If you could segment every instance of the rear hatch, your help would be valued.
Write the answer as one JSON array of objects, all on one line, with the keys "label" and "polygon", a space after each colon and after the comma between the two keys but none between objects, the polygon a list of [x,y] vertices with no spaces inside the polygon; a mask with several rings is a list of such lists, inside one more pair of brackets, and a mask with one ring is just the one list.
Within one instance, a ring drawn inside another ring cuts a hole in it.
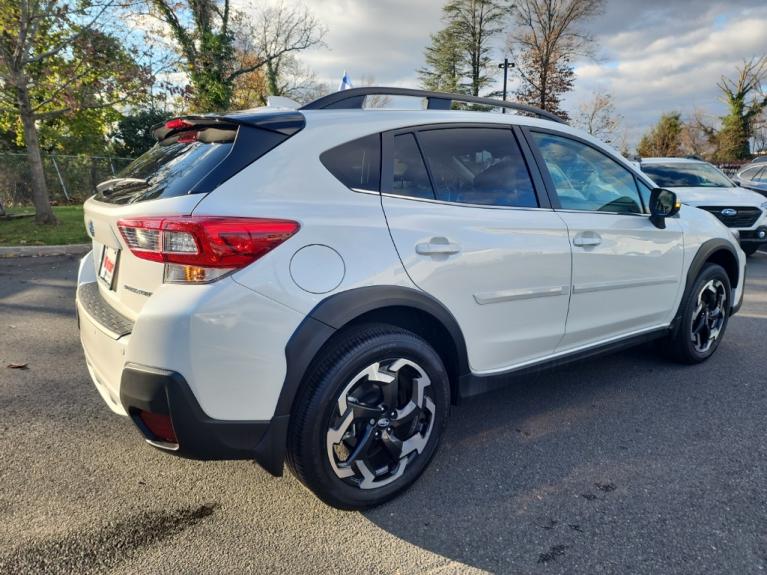
[{"label": "rear hatch", "polygon": [[118,221],[190,215],[202,198],[237,173],[280,144],[304,126],[303,116],[296,112],[270,112],[224,116],[191,116],[174,119],[153,128],[158,143],[112,179],[98,185],[97,194],[85,202],[84,209],[85,226],[93,242],[93,260],[100,293],[104,300],[116,310],[130,319],[135,319],[149,296],[163,283],[164,263],[135,257],[118,228]]}]

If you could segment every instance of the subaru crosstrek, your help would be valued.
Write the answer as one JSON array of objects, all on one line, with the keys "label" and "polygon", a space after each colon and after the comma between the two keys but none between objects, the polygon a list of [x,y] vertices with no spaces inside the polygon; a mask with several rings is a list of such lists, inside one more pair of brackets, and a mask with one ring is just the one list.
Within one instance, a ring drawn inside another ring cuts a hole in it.
[{"label": "subaru crosstrek", "polygon": [[753,191],[737,185],[713,165],[705,161],[687,158],[642,158],[640,168],[656,185],[674,191],[682,203],[700,208],[711,213],[734,232],[747,256],[753,255],[759,248],[767,243],[767,198]]},{"label": "subaru crosstrek", "polygon": [[[329,95],[297,110],[266,108],[249,112],[176,118],[154,129],[158,144],[107,183],[85,205],[85,221],[94,249],[81,261],[76,298],[82,344],[93,383],[112,411],[129,417],[149,444],[170,453],[198,459],[253,459],[273,475],[281,475],[285,460],[302,483],[330,505],[357,510],[385,502],[410,485],[429,463],[444,432],[451,405],[534,370],[648,340],[662,338],[667,353],[682,363],[701,363],[714,353],[743,297],[745,257],[732,233],[710,214],[681,204],[610,148],[546,112],[522,105],[468,97],[392,88],[360,88]],[[423,110],[367,109],[369,96],[415,97]],[[472,105],[505,107],[523,114],[452,110],[458,99]]]}]

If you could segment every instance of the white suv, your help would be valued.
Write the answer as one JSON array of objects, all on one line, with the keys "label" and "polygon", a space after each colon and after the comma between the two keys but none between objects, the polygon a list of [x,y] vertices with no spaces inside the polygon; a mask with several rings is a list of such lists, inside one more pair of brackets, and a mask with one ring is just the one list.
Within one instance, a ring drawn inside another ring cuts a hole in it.
[{"label": "white suv", "polygon": [[675,192],[682,203],[700,208],[712,214],[735,233],[738,238],[742,248],[747,255],[753,255],[762,245],[767,244],[767,198],[755,192],[736,185],[712,164],[696,159],[672,158],[642,158],[640,168],[657,185]]},{"label": "white suv", "polygon": [[[707,359],[717,348],[743,296],[745,256],[728,230],[705,212],[677,205],[674,193],[659,189],[612,149],[545,112],[513,103],[392,88],[364,88],[335,93],[297,110],[263,110],[219,116],[192,116],[172,120],[154,130],[159,143],[85,203],[85,221],[94,245],[80,265],[77,296],[81,338],[92,379],[111,410],[130,417],[148,443],[169,452],[198,459],[254,459],[273,475],[281,475],[286,458],[297,477],[324,501],[339,508],[359,509],[385,502],[411,484],[428,464],[444,431],[450,405],[533,370],[658,337],[675,359],[692,364]],[[366,110],[366,97],[401,94],[424,100],[427,110]],[[514,109],[529,115],[450,110],[453,100]]]}]

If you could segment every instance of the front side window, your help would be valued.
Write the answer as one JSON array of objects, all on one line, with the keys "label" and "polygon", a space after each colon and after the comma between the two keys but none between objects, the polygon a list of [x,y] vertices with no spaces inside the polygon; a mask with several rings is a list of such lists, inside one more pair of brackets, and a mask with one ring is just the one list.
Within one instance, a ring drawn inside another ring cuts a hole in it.
[{"label": "front side window", "polygon": [[413,133],[394,136],[393,159],[393,172],[392,193],[399,195],[427,199],[434,199],[434,195],[424,161]]},{"label": "front side window", "polygon": [[418,132],[418,139],[429,167],[437,200],[470,204],[512,207],[539,207],[528,169],[514,135],[509,129],[479,128],[445,128]]},{"label": "front side window", "polygon": [[660,187],[666,188],[683,187],[696,187],[727,188],[734,187],[733,183],[722,173],[710,164],[702,162],[669,162],[668,164],[656,163],[650,163],[642,164],[641,169]]},{"label": "front side window", "polygon": [[561,136],[533,131],[533,138],[539,149],[551,176],[561,208],[570,210],[599,211],[614,213],[643,213],[642,204],[633,174],[614,160],[589,145]]}]

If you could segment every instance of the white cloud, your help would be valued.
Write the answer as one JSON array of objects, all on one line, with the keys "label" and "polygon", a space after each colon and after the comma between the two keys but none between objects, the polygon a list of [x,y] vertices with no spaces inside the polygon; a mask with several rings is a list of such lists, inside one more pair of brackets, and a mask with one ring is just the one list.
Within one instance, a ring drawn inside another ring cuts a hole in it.
[{"label": "white cloud", "polygon": [[634,141],[665,112],[678,111],[684,114],[700,107],[714,115],[722,114],[724,110],[716,84],[722,75],[734,75],[736,66],[743,60],[766,53],[767,6],[737,9],[730,5],[714,5],[687,12],[686,19],[677,13],[668,14],[659,8],[654,12],[648,12],[648,26],[635,22],[625,30],[610,35],[596,34],[609,65],[586,61],[577,66],[576,91],[567,98],[571,108],[597,90],[606,90],[613,94],[618,111],[624,115],[626,124]]}]

